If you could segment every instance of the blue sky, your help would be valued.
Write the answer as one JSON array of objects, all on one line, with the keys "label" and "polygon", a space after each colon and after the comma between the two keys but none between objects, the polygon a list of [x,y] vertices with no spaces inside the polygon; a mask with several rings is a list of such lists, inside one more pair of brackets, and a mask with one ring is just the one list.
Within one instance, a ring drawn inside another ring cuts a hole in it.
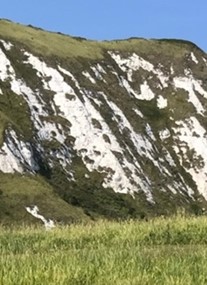
[{"label": "blue sky", "polygon": [[207,0],[111,0],[17,0],[3,0],[1,4],[0,14],[0,18],[6,18],[24,24],[29,24],[49,30],[56,31],[76,36],[80,36],[92,39],[104,40],[128,38],[133,36],[137,37],[152,38],[178,38],[192,41],[207,52],[207,18],[206,14],[207,10]]}]

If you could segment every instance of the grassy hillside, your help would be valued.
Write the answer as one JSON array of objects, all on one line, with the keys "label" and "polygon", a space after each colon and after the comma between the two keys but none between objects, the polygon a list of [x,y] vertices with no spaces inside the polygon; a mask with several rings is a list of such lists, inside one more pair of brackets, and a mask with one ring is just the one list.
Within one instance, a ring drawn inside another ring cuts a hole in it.
[{"label": "grassy hillside", "polygon": [[30,26],[25,26],[11,22],[7,20],[0,20],[0,34],[4,39],[8,39],[12,41],[16,41],[30,49],[35,53],[45,56],[55,55],[57,57],[81,57],[95,60],[103,58],[106,50],[119,50],[127,53],[132,52],[136,52],[147,54],[157,53],[162,54],[172,55],[178,58],[182,57],[185,53],[187,49],[199,49],[191,43],[186,41],[166,40],[147,40],[138,38],[134,38],[123,40],[106,41],[100,42],[73,37],[59,33],[48,32],[41,29]]},{"label": "grassy hillside", "polygon": [[26,211],[25,207],[30,207],[36,205],[38,205],[41,214],[48,218],[54,219],[57,222],[63,222],[67,223],[88,220],[87,216],[83,212],[81,209],[73,207],[74,206],[68,204],[55,194],[51,186],[47,183],[39,176],[25,175],[11,174],[6,174],[0,173],[0,218],[1,224],[9,224],[13,223],[13,225],[20,224],[24,224],[33,223],[42,224],[35,218]]},{"label": "grassy hillside", "polygon": [[127,285],[176,285],[204,285],[207,281],[206,254],[207,232],[206,217],[189,217],[177,216],[170,219],[161,218],[145,222],[132,222],[116,223],[103,221],[95,224],[79,225],[63,228],[58,228],[48,232],[40,228],[23,228],[14,230],[1,228],[0,235],[0,284],[9,285],[17,284],[26,285],[34,284],[55,285],[71,284],[75,285],[103,285],[108,284]]}]

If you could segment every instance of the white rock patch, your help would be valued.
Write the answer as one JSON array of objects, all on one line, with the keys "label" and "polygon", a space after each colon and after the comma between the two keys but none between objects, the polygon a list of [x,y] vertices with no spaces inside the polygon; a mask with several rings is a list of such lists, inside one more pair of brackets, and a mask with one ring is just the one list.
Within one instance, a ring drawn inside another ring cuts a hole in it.
[{"label": "white rock patch", "polygon": [[[180,160],[181,164],[183,164],[182,157],[184,157],[184,160],[189,162],[190,168],[185,170],[188,171],[197,185],[199,191],[207,200],[207,144],[206,131],[201,125],[199,121],[195,117],[191,117],[183,121],[176,121],[177,127],[172,129],[175,134],[175,138],[179,140],[176,151]],[[201,160],[201,164],[197,166],[189,160],[186,149],[187,150],[193,151],[193,159]]]},{"label": "white rock patch", "polygon": [[101,73],[106,74],[106,72],[103,67],[99,64],[96,65],[98,66],[96,66],[98,71]]},{"label": "white rock patch", "polygon": [[207,66],[207,59],[203,57],[204,58],[202,58],[206,66]]},{"label": "white rock patch", "polygon": [[149,101],[152,100],[155,96],[155,95],[150,88],[147,82],[148,81],[144,81],[144,83],[140,85],[140,93],[137,92],[133,89],[132,88],[127,80],[122,76],[121,76],[119,80],[118,78],[120,86],[125,88],[130,96],[133,96],[139,100],[145,100]]},{"label": "white rock patch", "polygon": [[195,92],[196,91],[206,98],[207,98],[207,93],[202,87],[199,81],[196,81],[191,75],[188,77],[175,77],[173,80],[175,88],[179,88],[183,89],[187,91],[189,95],[188,101],[192,103],[199,114],[204,114],[205,110],[198,98]]},{"label": "white rock patch", "polygon": [[161,95],[159,95],[157,99],[157,105],[159,109],[163,109],[167,107],[168,103],[167,104],[167,99],[166,99]]},{"label": "white rock patch", "polygon": [[48,220],[42,215],[39,214],[39,208],[36,206],[32,207],[34,208],[30,207],[26,207],[26,211],[36,218],[41,220],[43,223],[46,229],[49,230],[55,227],[55,225],[54,221],[50,219]]},{"label": "white rock patch", "polygon": [[100,73],[105,73],[105,72],[100,65],[96,65],[98,66],[93,67],[95,66],[91,67],[91,69],[94,73],[96,78],[99,80],[101,80],[106,83],[106,82],[103,78],[102,74]]},{"label": "white rock patch", "polygon": [[169,129],[166,128],[166,129],[160,131],[159,134],[161,140],[164,140],[170,137],[171,135]]},{"label": "white rock patch", "polygon": [[4,46],[4,48],[8,51],[13,47],[13,46],[14,45],[9,42],[3,41],[5,40],[0,40],[0,41]]},{"label": "white rock patch", "polygon": [[151,126],[147,123],[145,128],[146,130],[147,135],[154,141],[156,141],[156,139],[153,133]]},{"label": "white rock patch", "polygon": [[11,66],[10,61],[9,61],[4,53],[0,47],[0,80],[4,81],[10,76],[11,79],[14,79],[14,74],[15,74],[14,70]]},{"label": "white rock patch", "polygon": [[191,52],[191,55],[190,53],[192,61],[196,63],[197,65],[199,62],[193,52]]},{"label": "white rock patch", "polygon": [[112,52],[108,52],[122,70],[125,72],[130,72],[130,73],[127,80],[132,81],[131,74],[130,70],[136,71],[140,69],[141,68],[149,72],[153,71],[154,70],[154,66],[150,63],[137,55],[138,54],[133,53],[130,57],[126,58],[122,58],[120,54],[116,54]]},{"label": "white rock patch", "polygon": [[72,73],[63,68],[59,66],[58,65],[58,69],[64,74],[70,77],[75,84],[75,85],[79,90],[80,88],[80,86],[78,82],[75,78]]},{"label": "white rock patch", "polygon": [[33,154],[30,148],[30,144],[19,140],[18,139],[15,132],[12,129],[11,131],[7,131],[7,136],[6,140],[3,144],[2,148],[0,150],[0,170],[5,173],[11,173],[18,172],[22,173],[24,169],[24,167],[28,168],[29,171],[34,171],[38,170],[38,166],[35,162],[33,158]]},{"label": "white rock patch", "polygon": [[133,110],[139,117],[143,118],[144,117],[141,111],[137,109],[133,109]]},{"label": "white rock patch", "polygon": [[137,99],[142,100],[146,100],[148,101],[152,100],[155,96],[155,95],[150,88],[146,80],[144,83],[140,85],[140,87],[141,93],[136,96]]},{"label": "white rock patch", "polygon": [[173,67],[171,65],[170,70],[170,74],[173,75],[174,75],[175,72],[174,71]]},{"label": "white rock patch", "polygon": [[5,142],[0,150],[0,171],[4,172],[5,173],[11,173],[18,172],[22,173],[23,171],[23,169],[21,165],[14,155],[12,151],[10,149],[6,143]]},{"label": "white rock patch", "polygon": [[128,94],[131,96],[133,95],[135,97],[139,95],[131,88],[131,87],[128,81],[122,76],[119,78],[118,77],[119,83],[119,85],[127,90]]},{"label": "white rock patch", "polygon": [[85,76],[85,77],[89,79],[92,84],[96,84],[96,82],[94,78],[93,79],[89,72],[85,72],[87,71],[81,73]]},{"label": "white rock patch", "polygon": [[120,54],[111,52],[110,51],[108,52],[115,61],[122,71],[127,72],[127,78],[129,79],[127,80],[132,82],[133,71],[136,71],[140,69],[141,68],[149,72],[151,72],[155,74],[157,76],[161,83],[163,87],[167,87],[168,85],[167,83],[169,79],[167,75],[166,77],[160,69],[155,69],[155,67],[149,62],[145,60],[136,54],[134,53],[130,56],[127,58],[122,58]]},{"label": "white rock patch", "polygon": [[50,140],[55,139],[61,143],[62,144],[64,144],[66,138],[64,134],[64,132],[61,125],[57,126],[56,124],[51,122],[43,121],[42,123],[42,127],[39,129],[38,134],[39,138],[42,140]]}]

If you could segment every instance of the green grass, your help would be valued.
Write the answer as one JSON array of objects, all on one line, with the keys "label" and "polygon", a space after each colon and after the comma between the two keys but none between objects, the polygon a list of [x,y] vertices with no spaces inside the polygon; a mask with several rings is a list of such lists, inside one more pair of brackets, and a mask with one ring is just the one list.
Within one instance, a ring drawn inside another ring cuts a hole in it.
[{"label": "green grass", "polygon": [[[131,52],[136,52],[150,56],[154,54],[172,56],[179,59],[185,54],[188,49],[199,49],[191,43],[186,41],[168,40],[147,40],[139,38],[134,38],[123,40],[104,41],[100,42],[73,37],[59,33],[48,32],[41,29],[30,26],[25,26],[5,20],[0,20],[0,35],[5,39],[12,40],[24,45],[35,53],[47,56],[56,55],[54,56],[63,58],[80,57],[94,60],[103,58],[105,51],[109,50],[122,51],[128,54]],[[154,59],[158,56],[156,55]]]},{"label": "green grass", "polygon": [[0,219],[1,223],[5,225],[18,224],[31,224],[39,221],[26,212],[25,207],[36,205],[39,207],[40,211],[46,218],[50,218],[56,221],[60,221],[63,223],[68,223],[88,220],[88,217],[84,214],[82,209],[70,205],[61,199],[58,195],[54,193],[53,188],[39,176],[14,174],[6,174],[0,172]]},{"label": "green grass", "polygon": [[54,55],[62,57],[73,56],[80,56],[88,58],[100,57],[100,48],[98,44],[94,41],[81,41],[71,37],[64,35],[56,33],[46,32],[40,29],[35,28],[27,26],[23,26],[19,24],[15,24],[1,19],[0,24],[0,35],[6,39],[15,40],[23,44],[27,47],[31,48],[32,50],[45,56],[50,55]]},{"label": "green grass", "polygon": [[119,284],[150,285],[170,285],[175,284],[202,285],[207,284],[207,268],[206,264],[207,250],[207,230],[206,217],[186,217],[179,215],[168,219],[159,218],[148,221],[107,222],[103,221],[82,225],[74,225],[67,227],[60,227],[48,232],[41,228],[24,228],[14,229],[1,227],[0,236],[0,284],[7,285],[53,284],[102,285]]}]

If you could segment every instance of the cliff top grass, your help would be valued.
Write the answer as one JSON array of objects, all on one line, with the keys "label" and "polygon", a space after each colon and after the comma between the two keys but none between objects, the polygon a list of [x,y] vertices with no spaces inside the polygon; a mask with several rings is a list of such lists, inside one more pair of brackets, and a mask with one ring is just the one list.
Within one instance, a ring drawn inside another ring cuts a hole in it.
[{"label": "cliff top grass", "polygon": [[73,37],[59,33],[45,31],[39,28],[36,28],[30,25],[26,26],[6,20],[1,19],[0,22],[0,35],[3,39],[12,41],[12,42],[16,41],[22,44],[26,47],[30,49],[35,53],[45,56],[49,56],[53,55],[57,57],[62,57],[66,58],[75,57],[80,57],[95,60],[103,58],[105,50],[110,50],[128,52],[135,52],[147,54],[156,53],[172,55],[179,58],[185,54],[186,50],[199,49],[196,45],[187,41],[162,39],[164,40],[154,40],[152,39],[148,40],[140,38],[132,38],[124,40],[102,41],[103,42],[83,39],[84,38]]}]

